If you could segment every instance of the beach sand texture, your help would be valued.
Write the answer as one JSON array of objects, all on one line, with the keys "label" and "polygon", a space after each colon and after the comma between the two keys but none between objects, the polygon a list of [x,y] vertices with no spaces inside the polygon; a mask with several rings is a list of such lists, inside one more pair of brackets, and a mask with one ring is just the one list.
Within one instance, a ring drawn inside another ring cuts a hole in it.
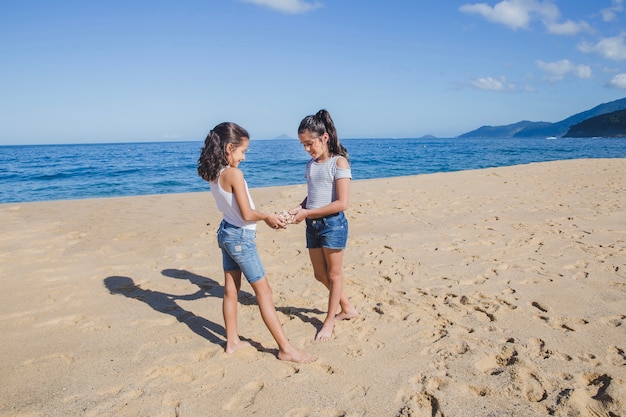
[{"label": "beach sand texture", "polygon": [[[334,340],[323,343],[313,341],[326,311],[327,291],[314,280],[304,241],[304,224],[290,226],[277,232],[259,222],[257,241],[284,329],[294,345],[320,357],[314,364],[302,365],[277,360],[276,345],[262,321],[249,284],[243,283],[239,311],[239,334],[255,346],[229,355],[223,353],[224,333],[221,309],[223,273],[214,234],[221,219],[210,192],[183,194],[0,205],[0,416],[283,416],[287,417],[384,416],[626,416],[626,159],[593,159],[540,163],[508,167],[352,182],[349,211],[350,235],[344,266],[345,291],[361,314],[357,319],[337,323]],[[267,212],[296,206],[306,194],[305,185],[251,189],[257,207]]]}]

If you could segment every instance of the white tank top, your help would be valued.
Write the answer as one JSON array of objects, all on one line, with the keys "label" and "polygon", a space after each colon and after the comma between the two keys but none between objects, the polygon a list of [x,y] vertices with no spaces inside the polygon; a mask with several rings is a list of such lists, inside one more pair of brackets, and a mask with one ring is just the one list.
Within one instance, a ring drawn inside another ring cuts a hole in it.
[{"label": "white tank top", "polygon": [[[220,184],[220,178],[225,169],[230,167],[225,167],[220,172],[220,174],[215,182],[210,182],[210,188],[216,202],[218,209],[223,213],[223,217],[225,221],[235,226],[247,229],[254,230],[256,229],[256,221],[247,221],[243,219],[241,212],[233,193],[225,191]],[[247,183],[244,178],[245,189],[251,208],[255,210],[255,206],[250,194]]]}]

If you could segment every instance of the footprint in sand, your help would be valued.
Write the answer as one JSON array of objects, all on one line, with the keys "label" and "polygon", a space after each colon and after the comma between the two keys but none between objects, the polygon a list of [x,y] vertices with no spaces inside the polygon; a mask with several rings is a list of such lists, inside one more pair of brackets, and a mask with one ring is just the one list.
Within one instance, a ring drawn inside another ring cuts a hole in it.
[{"label": "footprint in sand", "polygon": [[605,323],[605,324],[611,327],[619,327],[623,325],[626,318],[626,316],[622,315],[607,317],[606,317],[601,320]]},{"label": "footprint in sand", "polygon": [[396,415],[398,417],[415,417],[419,416],[440,417],[444,417],[439,400],[432,392],[439,391],[442,387],[446,385],[445,381],[439,378],[427,378],[417,374],[415,377],[411,378],[407,387],[399,391],[396,396],[402,404]]},{"label": "footprint in sand", "polygon": [[611,376],[604,374],[588,373],[579,376],[577,385],[563,400],[559,411],[563,411],[558,415],[573,415],[594,417],[615,416],[619,416],[623,415],[623,404],[615,400],[619,395],[615,395],[626,388],[622,382],[616,382]]},{"label": "footprint in sand", "polygon": [[624,350],[616,346],[609,346],[607,349],[606,360],[610,365],[615,366],[626,366],[626,355]]},{"label": "footprint in sand", "polygon": [[476,295],[465,295],[459,296],[455,294],[446,294],[443,304],[451,308],[455,311],[464,315],[470,315],[479,321],[486,323],[490,323],[496,321],[495,313],[499,310],[500,306],[509,304],[501,300],[488,298],[479,293]]},{"label": "footprint in sand", "polygon": [[493,375],[497,375],[503,372],[505,367],[511,366],[516,363],[518,356],[518,352],[514,345],[508,343],[500,346],[498,354],[488,355],[475,363],[475,367],[486,374]]},{"label": "footprint in sand", "polygon": [[545,343],[542,339],[538,338],[531,338],[526,345],[526,349],[531,357],[543,359],[547,359],[552,356],[552,352],[545,347]]},{"label": "footprint in sand", "polygon": [[438,399],[434,396],[426,391],[422,391],[414,394],[404,399],[404,404],[400,409],[397,414],[398,417],[415,417],[419,416],[440,417],[444,416],[443,412],[440,407]]},{"label": "footprint in sand", "polygon": [[264,384],[260,381],[250,381],[241,388],[223,407],[224,410],[243,410],[249,407],[254,404],[256,397],[263,388]]},{"label": "footprint in sand", "polygon": [[527,370],[523,370],[517,373],[520,379],[523,386],[522,390],[526,399],[531,402],[539,402],[544,400],[547,396],[546,391],[536,375],[531,372]]},{"label": "footprint in sand", "polygon": [[567,331],[576,331],[576,327],[579,325],[584,325],[588,324],[588,321],[584,319],[577,319],[570,317],[551,317],[547,315],[548,309],[542,305],[537,302],[530,302],[531,306],[537,309],[541,313],[535,317],[541,320],[555,329],[559,329]]},{"label": "footprint in sand", "polygon": [[365,386],[360,385],[356,385],[351,388],[344,391],[344,398],[346,402],[353,403],[357,403],[365,398],[367,394],[369,388]]}]

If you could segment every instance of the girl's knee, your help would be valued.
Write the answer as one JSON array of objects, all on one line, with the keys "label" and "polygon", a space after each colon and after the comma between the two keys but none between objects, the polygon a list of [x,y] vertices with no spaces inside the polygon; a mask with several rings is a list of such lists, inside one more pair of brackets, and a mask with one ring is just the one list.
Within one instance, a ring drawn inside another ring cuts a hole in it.
[{"label": "girl's knee", "polygon": [[264,297],[272,297],[273,293],[273,292],[271,288],[272,287],[266,286],[261,289],[259,289],[256,293],[257,298]]},{"label": "girl's knee", "polygon": [[224,298],[236,298],[238,297],[239,289],[237,288],[228,286],[224,288]]},{"label": "girl's knee", "polygon": [[340,273],[329,273],[328,278],[330,282],[341,282],[343,278],[343,275]]},{"label": "girl's knee", "polygon": [[264,277],[256,281],[251,285],[254,291],[257,298],[266,294],[272,295],[272,290],[266,278],[267,277]]}]

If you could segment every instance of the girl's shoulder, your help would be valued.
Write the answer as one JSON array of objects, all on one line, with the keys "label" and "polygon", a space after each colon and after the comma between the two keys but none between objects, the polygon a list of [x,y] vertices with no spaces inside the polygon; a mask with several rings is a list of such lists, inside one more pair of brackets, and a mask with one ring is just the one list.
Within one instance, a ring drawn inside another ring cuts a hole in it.
[{"label": "girl's shoulder", "polygon": [[243,173],[239,168],[233,167],[227,167],[222,170],[220,175],[220,179],[222,186],[227,185],[231,186],[239,182],[244,181],[244,177]]},{"label": "girl's shoulder", "polygon": [[335,155],[333,158],[335,161],[335,165],[339,168],[343,168],[345,169],[350,168],[350,165],[347,159],[343,156],[339,155]]}]

